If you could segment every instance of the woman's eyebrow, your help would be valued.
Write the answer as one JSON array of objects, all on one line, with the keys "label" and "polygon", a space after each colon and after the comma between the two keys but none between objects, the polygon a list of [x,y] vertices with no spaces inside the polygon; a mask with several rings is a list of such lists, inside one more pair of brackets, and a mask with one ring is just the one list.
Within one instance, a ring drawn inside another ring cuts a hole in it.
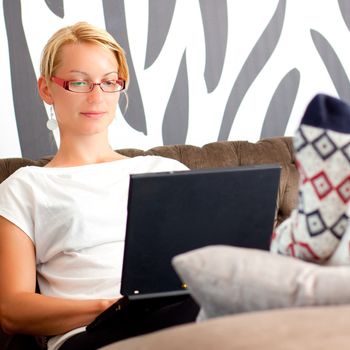
[{"label": "woman's eyebrow", "polygon": [[[88,77],[90,76],[87,72],[76,70],[71,70],[70,73],[78,73],[84,75]],[[118,74],[118,72],[116,71],[112,71],[110,72],[109,72],[103,75],[104,77],[109,75],[112,74]]]},{"label": "woman's eyebrow", "polygon": [[89,74],[85,72],[77,70],[72,70],[68,73],[77,73],[88,76]]}]

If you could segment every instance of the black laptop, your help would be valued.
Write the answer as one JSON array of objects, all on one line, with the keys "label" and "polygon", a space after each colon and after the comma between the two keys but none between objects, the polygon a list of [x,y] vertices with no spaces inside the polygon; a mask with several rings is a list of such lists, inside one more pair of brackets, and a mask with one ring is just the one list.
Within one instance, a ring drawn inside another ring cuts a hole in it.
[{"label": "black laptop", "polygon": [[280,173],[280,165],[259,165],[242,167],[139,174],[130,176],[127,222],[121,288],[123,298],[96,318],[86,329],[93,330],[115,313],[134,305],[135,309],[142,304],[159,304],[188,295],[186,285],[180,280],[171,264],[172,258],[178,254],[208,245],[228,245],[268,250],[272,232],[276,209],[276,204]]}]

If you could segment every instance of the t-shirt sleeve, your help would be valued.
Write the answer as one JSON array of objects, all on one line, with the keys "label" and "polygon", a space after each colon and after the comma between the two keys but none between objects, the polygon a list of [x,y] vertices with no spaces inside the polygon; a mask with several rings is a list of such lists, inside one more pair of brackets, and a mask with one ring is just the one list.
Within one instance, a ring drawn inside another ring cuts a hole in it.
[{"label": "t-shirt sleeve", "polygon": [[190,170],[186,165],[176,160],[175,159],[176,167],[178,170],[178,171],[189,170]]},{"label": "t-shirt sleeve", "polygon": [[33,211],[34,213],[33,204],[33,188],[28,184],[16,173],[15,173],[0,184],[0,216],[2,216],[20,228],[34,243],[34,228]]},{"label": "t-shirt sleeve", "polygon": [[162,157],[157,157],[159,161],[157,162],[157,166],[151,171],[182,171],[189,170],[189,168],[185,165],[179,161],[174,159]]}]

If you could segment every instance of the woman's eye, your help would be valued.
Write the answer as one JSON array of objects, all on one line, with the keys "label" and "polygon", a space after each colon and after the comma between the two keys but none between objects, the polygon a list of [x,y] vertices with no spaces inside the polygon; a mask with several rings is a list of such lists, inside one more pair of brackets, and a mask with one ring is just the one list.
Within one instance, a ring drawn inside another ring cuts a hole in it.
[{"label": "woman's eye", "polygon": [[114,80],[106,80],[108,81],[103,81],[103,84],[107,86],[112,86],[116,84],[116,81]]},{"label": "woman's eye", "polygon": [[81,86],[85,86],[89,85],[87,81],[72,81],[69,83],[73,86],[77,87]]}]

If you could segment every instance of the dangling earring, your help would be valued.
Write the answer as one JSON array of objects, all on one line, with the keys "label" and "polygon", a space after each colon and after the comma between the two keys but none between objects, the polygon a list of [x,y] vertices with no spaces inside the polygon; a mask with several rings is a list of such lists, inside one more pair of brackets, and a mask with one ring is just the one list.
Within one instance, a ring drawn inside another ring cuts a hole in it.
[{"label": "dangling earring", "polygon": [[[124,111],[121,112],[124,114],[125,114],[128,108],[128,102],[129,104],[128,95],[126,91],[127,90],[124,90],[120,93],[122,93],[122,96],[123,94],[125,98],[125,102]],[[121,105],[120,108],[121,110]]]},{"label": "dangling earring", "polygon": [[57,121],[58,120],[54,119],[54,114],[52,104],[50,107],[50,117],[46,124],[47,128],[51,131],[55,131],[53,130],[57,129],[58,125]]}]

